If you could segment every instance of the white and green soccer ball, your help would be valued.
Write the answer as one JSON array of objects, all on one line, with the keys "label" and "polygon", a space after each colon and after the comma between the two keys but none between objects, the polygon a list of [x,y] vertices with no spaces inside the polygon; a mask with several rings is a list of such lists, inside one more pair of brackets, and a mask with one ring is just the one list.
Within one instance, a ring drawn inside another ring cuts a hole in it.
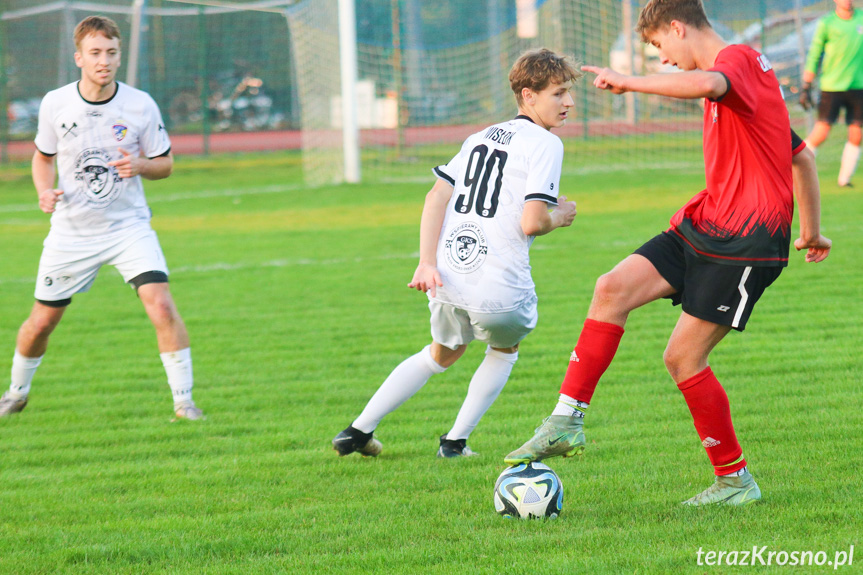
[{"label": "white and green soccer ball", "polygon": [[494,492],[494,503],[496,511],[503,516],[509,518],[533,519],[540,518],[557,518],[562,509],[563,499],[563,486],[559,478],[551,468],[541,462],[530,462],[510,467],[503,471],[496,482]]}]

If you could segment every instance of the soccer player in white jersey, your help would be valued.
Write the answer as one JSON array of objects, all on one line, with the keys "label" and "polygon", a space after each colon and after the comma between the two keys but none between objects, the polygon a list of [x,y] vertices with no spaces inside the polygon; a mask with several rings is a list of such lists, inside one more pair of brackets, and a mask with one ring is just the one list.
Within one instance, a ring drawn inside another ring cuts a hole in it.
[{"label": "soccer player in white jersey", "polygon": [[[10,388],[0,399],[0,417],[22,411],[26,405],[33,378],[47,348],[49,336],[59,323],[74,294],[88,291],[102,265],[114,265],[127,283],[135,288],[156,330],[158,345],[173,395],[175,417],[193,420],[204,417],[192,400],[192,367],[188,335],[168,288],[168,269],[158,240],[150,225],[150,212],[144,196],[141,178],[156,180],[170,176],[173,165],[172,148],[156,104],[148,94],[114,80],[120,64],[120,34],[117,25],[108,18],[93,16],[80,21],[75,30],[75,63],[81,70],[81,80],[48,93],[42,101],[31,171],[42,211],[53,215],[39,266],[33,309],[19,331],[12,367]],[[59,181],[55,189],[55,156]]]},{"label": "soccer player in white jersey", "polygon": [[549,130],[563,126],[574,103],[569,89],[580,74],[564,57],[546,49],[525,53],[515,63],[508,77],[518,104],[518,116],[469,136],[458,154],[448,163],[433,169],[438,179],[426,197],[421,220],[419,264],[408,287],[428,293],[433,343],[398,365],[373,396],[360,416],[331,442],[340,456],[358,452],[366,456],[378,456],[383,446],[372,434],[381,420],[417,392],[432,375],[445,371],[463,354],[472,339],[487,343],[486,356],[470,382],[467,396],[451,430],[440,437],[439,458],[475,455],[466,444],[468,437],[504,387],[517,360],[519,343],[537,323],[537,298],[530,272],[529,249],[535,237],[572,224],[576,214],[576,203],[558,196],[564,144]]}]

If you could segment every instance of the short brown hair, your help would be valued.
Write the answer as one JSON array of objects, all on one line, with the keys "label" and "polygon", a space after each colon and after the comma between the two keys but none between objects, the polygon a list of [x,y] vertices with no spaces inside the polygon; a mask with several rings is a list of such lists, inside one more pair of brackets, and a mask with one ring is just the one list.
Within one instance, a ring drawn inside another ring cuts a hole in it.
[{"label": "short brown hair", "polygon": [[510,85],[520,106],[523,100],[522,93],[523,88],[528,88],[535,92],[543,90],[551,83],[563,84],[568,81],[575,81],[583,75],[568,58],[545,48],[524,52],[513,65],[509,74]]},{"label": "short brown hair", "polygon": [[711,27],[704,10],[702,0],[649,0],[641,12],[635,30],[646,44],[649,40],[648,36],[658,30],[667,28],[674,19],[698,30]]},{"label": "short brown hair", "polygon": [[80,49],[80,45],[83,39],[91,35],[101,34],[107,38],[112,39],[116,38],[121,42],[121,37],[119,28],[115,22],[109,18],[101,16],[90,16],[79,22],[74,31],[74,41],[77,49]]}]

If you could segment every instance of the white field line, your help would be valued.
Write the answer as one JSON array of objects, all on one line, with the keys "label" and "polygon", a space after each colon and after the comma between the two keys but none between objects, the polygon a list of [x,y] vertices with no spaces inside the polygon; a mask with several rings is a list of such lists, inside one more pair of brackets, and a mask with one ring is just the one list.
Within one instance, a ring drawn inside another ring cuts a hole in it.
[{"label": "white field line", "polygon": [[[275,185],[273,186],[218,190],[205,190],[197,192],[184,192],[160,196],[158,195],[147,199],[148,204],[163,203],[187,200],[226,197],[281,193],[302,189],[302,185]],[[4,213],[33,212],[39,211],[37,199],[31,203],[21,204],[13,204],[0,206],[0,214]]]},{"label": "white field line", "polygon": [[[392,254],[370,257],[335,258],[323,259],[308,258],[280,259],[257,263],[253,262],[216,262],[207,264],[178,266],[173,268],[169,266],[170,271],[172,276],[176,274],[185,274],[208,273],[218,271],[233,271],[260,268],[280,268],[322,266],[331,266],[351,264],[361,264],[369,262],[406,259],[415,260],[419,258],[419,252],[407,254]],[[35,276],[23,278],[0,278],[0,284],[10,284],[31,283],[35,282]]]},{"label": "white field line", "polygon": [[618,164],[600,164],[579,168],[570,168],[562,170],[562,175],[586,175],[598,173],[630,172],[634,170],[645,171],[686,171],[690,170],[699,171],[703,170],[703,162],[697,161],[691,162],[658,162],[654,164],[647,165],[643,165],[636,163],[630,165],[617,163]]},{"label": "white field line", "polygon": [[408,254],[393,254],[370,257],[336,258],[322,259],[309,258],[281,259],[258,263],[246,262],[238,262],[230,263],[222,262],[188,266],[181,266],[171,269],[172,273],[207,273],[215,271],[232,271],[259,268],[279,268],[321,266],[330,266],[350,264],[361,264],[374,261],[382,261],[408,259],[418,259],[419,252]]},{"label": "white field line", "polygon": [[[616,163],[610,164],[599,164],[577,168],[566,168],[562,170],[562,175],[569,176],[578,176],[619,172],[629,172],[633,170],[650,171],[699,172],[703,171],[703,162],[698,161],[690,162],[662,162],[646,165],[637,163],[631,164]],[[433,183],[434,179],[433,175],[429,177],[421,176],[389,177],[382,177],[379,181],[383,184],[412,184]]]},{"label": "white field line", "polygon": [[[361,264],[378,261],[405,260],[416,260],[419,256],[418,252],[402,254],[389,254],[371,257],[331,258],[326,259],[304,258],[271,260],[266,262],[257,263],[251,262],[215,262],[207,264],[178,266],[173,268],[169,267],[171,275],[180,274],[186,274],[207,273],[219,271],[233,271],[260,268],[281,268],[319,266],[333,266],[351,264]],[[9,284],[31,283],[35,282],[35,276],[31,277],[7,278],[0,278],[0,285]],[[545,245],[538,245],[531,247],[532,251],[547,249]]]}]

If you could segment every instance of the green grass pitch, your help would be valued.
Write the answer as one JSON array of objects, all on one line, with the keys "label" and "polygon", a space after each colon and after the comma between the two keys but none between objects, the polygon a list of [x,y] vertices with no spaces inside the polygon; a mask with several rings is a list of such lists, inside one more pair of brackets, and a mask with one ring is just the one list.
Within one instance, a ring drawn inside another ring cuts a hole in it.
[{"label": "green grass pitch", "polygon": [[[438,436],[450,428],[483,349],[476,343],[456,366],[433,381],[377,428],[385,450],[379,458],[337,457],[329,441],[356,416],[393,366],[429,342],[426,297],[405,287],[415,268],[420,212],[429,181],[305,189],[299,182],[299,158],[291,154],[179,158],[172,178],[145,186],[172,275],[172,290],[191,334],[197,399],[208,420],[171,423],[171,400],[151,327],[134,295],[112,268],[103,269],[91,293],[78,295],[54,335],[24,413],[0,420],[0,573],[239,573],[610,573],[728,573],[742,568],[697,566],[697,550],[730,551],[765,546],[774,551],[845,551],[861,543],[863,440],[861,349],[863,175],[853,191],[834,185],[842,141],[837,132],[819,155],[823,192],[823,229],[836,246],[826,263],[808,266],[800,253],[763,298],[744,334],[733,333],[714,351],[711,364],[729,393],[738,436],[765,497],[762,504],[743,509],[688,509],[678,504],[710,484],[713,474],[681,396],[662,365],[662,351],[679,312],[663,301],[633,312],[618,355],[598,388],[587,421],[588,448],[583,458],[548,461],[565,483],[564,514],[554,522],[521,522],[502,519],[493,511],[492,488],[506,453],[526,439],[551,408],[586,312],[595,279],[666,225],[672,212],[704,184],[697,156],[673,168],[614,172],[584,165],[576,142],[568,142],[562,189],[580,206],[575,225],[535,241],[532,260],[539,298],[540,325],[525,341],[509,384],[469,441],[481,457],[457,461],[435,459]],[[5,389],[17,330],[30,309],[36,267],[48,221],[38,210],[26,165],[11,165],[0,170],[0,372]],[[759,567],[758,572],[788,572],[789,568]],[[827,566],[790,572],[827,572]]]}]

